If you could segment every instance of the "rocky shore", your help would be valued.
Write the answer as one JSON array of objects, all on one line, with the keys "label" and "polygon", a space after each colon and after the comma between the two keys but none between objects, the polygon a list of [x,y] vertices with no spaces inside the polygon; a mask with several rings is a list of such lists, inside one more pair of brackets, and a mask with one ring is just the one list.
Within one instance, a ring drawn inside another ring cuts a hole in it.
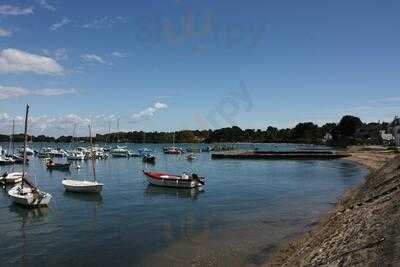
[{"label": "rocky shore", "polygon": [[322,220],[315,228],[296,240],[289,243],[273,256],[267,266],[400,266],[400,157],[385,151],[352,151],[352,155],[349,159],[365,165],[370,168],[370,173],[366,178],[364,184],[348,193],[337,205],[336,209],[326,218]]}]

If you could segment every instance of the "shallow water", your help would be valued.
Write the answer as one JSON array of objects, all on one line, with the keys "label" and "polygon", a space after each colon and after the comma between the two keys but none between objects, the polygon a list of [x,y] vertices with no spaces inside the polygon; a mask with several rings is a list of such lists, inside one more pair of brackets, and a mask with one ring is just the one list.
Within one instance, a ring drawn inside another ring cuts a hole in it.
[{"label": "shallow water", "polygon": [[[255,266],[263,263],[278,244],[304,230],[320,216],[328,211],[345,190],[360,183],[367,171],[358,165],[341,160],[327,161],[273,161],[211,160],[209,153],[197,154],[197,160],[188,163],[185,156],[164,155],[160,152],[163,145],[148,145],[156,150],[157,161],[155,165],[144,164],[140,158],[122,159],[110,159],[97,162],[97,176],[105,185],[101,196],[80,195],[65,192],[61,184],[62,179],[70,177],[91,178],[91,162],[80,162],[82,169],[78,171],[72,166],[71,172],[47,171],[40,159],[31,158],[29,171],[43,190],[52,194],[53,198],[49,208],[29,210],[11,204],[4,189],[0,191],[0,266],[191,266]],[[197,173],[208,177],[203,191],[161,188],[148,185],[142,173],[143,169],[159,170],[178,174],[184,171]],[[292,145],[256,145],[261,149],[286,150],[300,148]],[[141,145],[130,145],[137,149]]]}]

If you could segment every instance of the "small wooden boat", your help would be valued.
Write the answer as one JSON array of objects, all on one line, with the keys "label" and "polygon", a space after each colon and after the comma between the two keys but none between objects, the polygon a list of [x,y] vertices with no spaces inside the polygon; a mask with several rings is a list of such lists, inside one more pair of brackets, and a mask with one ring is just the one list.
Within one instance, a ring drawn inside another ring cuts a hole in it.
[{"label": "small wooden boat", "polygon": [[186,174],[185,173],[180,176],[178,175],[172,175],[164,173],[152,172],[147,172],[143,171],[149,183],[154,185],[167,187],[188,188],[194,188],[203,186],[205,183],[205,179],[206,178],[202,177],[197,176],[199,175],[193,174],[190,176]]},{"label": "small wooden boat", "polygon": [[143,157],[143,162],[148,163],[150,163],[154,164],[156,160],[156,157],[154,155],[150,154],[145,154]]},{"label": "small wooden boat", "polygon": [[69,170],[71,165],[71,163],[56,163],[51,160],[46,164],[47,168],[47,169],[52,170]]}]

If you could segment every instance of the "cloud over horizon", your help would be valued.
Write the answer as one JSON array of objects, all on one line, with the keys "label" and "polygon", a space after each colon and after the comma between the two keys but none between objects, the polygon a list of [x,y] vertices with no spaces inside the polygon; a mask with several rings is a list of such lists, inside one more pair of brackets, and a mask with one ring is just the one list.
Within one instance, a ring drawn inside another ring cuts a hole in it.
[{"label": "cloud over horizon", "polygon": [[48,75],[60,75],[64,73],[64,68],[52,58],[33,54],[16,49],[9,48],[0,51],[0,73],[13,73],[32,72],[37,74]]},{"label": "cloud over horizon", "polygon": [[48,97],[53,96],[59,96],[71,94],[76,94],[78,90],[72,89],[74,88],[68,89],[60,89],[56,88],[54,89],[48,88],[35,90],[31,90],[21,87],[5,86],[1,86],[0,84],[0,100],[3,100],[17,98],[31,95],[36,96],[44,96]]}]

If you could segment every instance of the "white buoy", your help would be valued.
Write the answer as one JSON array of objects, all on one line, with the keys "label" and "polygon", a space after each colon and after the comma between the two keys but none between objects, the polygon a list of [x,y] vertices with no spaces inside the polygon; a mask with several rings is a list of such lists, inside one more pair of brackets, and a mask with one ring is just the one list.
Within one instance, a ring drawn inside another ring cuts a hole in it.
[{"label": "white buoy", "polygon": [[77,165],[77,168],[78,170],[82,168],[81,167],[80,165]]}]

